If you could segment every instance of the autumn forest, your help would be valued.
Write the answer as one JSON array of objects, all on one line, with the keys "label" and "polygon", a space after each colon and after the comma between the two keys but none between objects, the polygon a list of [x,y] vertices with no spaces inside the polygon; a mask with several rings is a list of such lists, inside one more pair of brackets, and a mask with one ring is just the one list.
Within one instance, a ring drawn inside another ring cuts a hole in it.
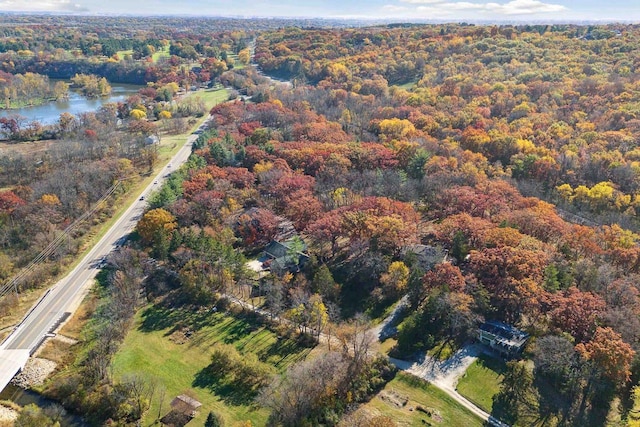
[{"label": "autumn forest", "polygon": [[[501,366],[495,392],[488,396],[460,393],[496,419],[513,426],[640,426],[640,222],[640,26],[517,25],[485,26],[467,24],[354,26],[275,20],[246,25],[240,20],[110,18],[106,24],[88,17],[72,26],[62,20],[24,17],[0,27],[0,103],[61,98],[69,90],[56,79],[66,79],[100,96],[110,83],[144,84],[126,100],[77,117],[63,114],[56,125],[46,126],[10,115],[0,119],[0,316],[22,316],[22,294],[41,291],[86,248],[88,238],[162,161],[162,149],[148,143],[148,136],[189,135],[197,121],[209,117],[195,135],[190,160],[174,167],[166,181],[145,200],[149,204],[129,239],[106,261],[94,293],[84,335],[39,392],[95,425],[133,425],[141,419],[152,423],[163,408],[157,389],[128,374],[145,370],[126,368],[135,336],[163,331],[165,340],[187,330],[197,338],[181,348],[205,354],[207,361],[187,384],[205,404],[197,417],[208,425],[369,426],[423,425],[397,422],[392,412],[369,408],[405,375],[401,362],[449,356],[477,344],[478,328],[486,320],[512,326],[527,335],[526,346],[510,358],[487,352]],[[5,287],[29,262],[107,193],[116,195],[12,291]],[[241,340],[258,330],[288,350],[281,361]],[[198,345],[222,321],[243,322],[242,331]],[[224,89],[224,100],[213,106],[185,94]],[[424,409],[422,423],[450,425],[443,409]],[[371,338],[371,332],[392,317],[393,332]],[[53,419],[49,413],[35,411],[24,419]],[[13,150],[45,144],[46,150]]]}]

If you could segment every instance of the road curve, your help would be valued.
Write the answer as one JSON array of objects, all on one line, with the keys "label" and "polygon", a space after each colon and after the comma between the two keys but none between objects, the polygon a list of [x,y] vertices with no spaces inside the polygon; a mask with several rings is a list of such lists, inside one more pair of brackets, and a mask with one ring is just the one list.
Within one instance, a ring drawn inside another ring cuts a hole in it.
[{"label": "road curve", "polygon": [[[93,280],[101,267],[102,261],[134,228],[147,204],[146,199],[151,192],[158,189],[171,171],[187,161],[191,152],[193,143],[199,135],[191,134],[186,142],[154,179],[140,194],[132,204],[70,273],[49,289],[45,294],[31,309],[21,322],[0,346],[0,359],[6,363],[7,369],[0,373],[0,391],[6,386],[16,372],[24,368],[24,351],[33,354],[48,334],[57,327],[59,323],[69,316],[77,305],[76,299],[82,295],[81,290],[91,285]],[[201,127],[210,120],[210,116]]]}]

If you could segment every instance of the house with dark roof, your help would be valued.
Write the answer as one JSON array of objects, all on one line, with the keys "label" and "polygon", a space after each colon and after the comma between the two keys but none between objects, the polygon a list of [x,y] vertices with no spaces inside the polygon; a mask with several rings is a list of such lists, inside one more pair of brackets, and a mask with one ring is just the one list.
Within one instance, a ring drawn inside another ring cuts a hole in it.
[{"label": "house with dark roof", "polygon": [[493,350],[499,353],[502,357],[510,358],[518,356],[522,351],[529,337],[528,334],[512,326],[502,322],[496,321],[487,321],[480,325],[478,331],[478,338],[481,343],[489,347]]},{"label": "house with dark roof", "polygon": [[148,135],[145,139],[145,144],[148,145],[158,145],[160,142],[160,140],[158,136],[154,134],[150,134],[152,135]]},{"label": "house with dark roof", "polygon": [[283,274],[287,272],[296,273],[305,265],[309,258],[306,253],[307,247],[303,240],[298,236],[294,236],[284,241],[280,241],[274,240],[267,245],[264,250],[264,256],[263,267],[270,270],[276,274]]},{"label": "house with dark roof", "polygon": [[432,269],[436,265],[446,260],[446,252],[441,249],[442,248],[421,244],[405,246],[402,250],[402,254],[406,257],[411,255],[415,256],[418,265],[425,271]]}]

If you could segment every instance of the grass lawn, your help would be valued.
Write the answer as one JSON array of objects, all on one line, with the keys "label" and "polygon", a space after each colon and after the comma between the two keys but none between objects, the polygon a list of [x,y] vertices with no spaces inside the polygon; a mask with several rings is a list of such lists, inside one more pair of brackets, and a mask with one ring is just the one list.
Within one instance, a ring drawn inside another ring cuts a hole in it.
[{"label": "grass lawn", "polygon": [[[139,373],[156,379],[166,390],[161,417],[168,412],[170,400],[186,391],[191,391],[203,405],[192,424],[202,426],[210,410],[224,417],[227,426],[239,421],[251,420],[254,426],[264,426],[269,415],[267,410],[252,406],[249,399],[239,403],[236,396],[224,394],[224,388],[194,386],[197,376],[210,362],[211,346],[217,343],[233,344],[242,354],[255,353],[261,360],[274,366],[280,372],[291,364],[302,360],[311,352],[311,348],[302,348],[292,339],[278,338],[274,333],[252,320],[221,313],[202,312],[198,313],[179,309],[171,310],[150,305],[136,314],[134,327],[129,333],[113,361],[115,377]],[[142,425],[151,425],[156,421],[159,410],[159,399],[155,397]],[[193,333],[188,339],[184,339],[183,328],[187,328]]]},{"label": "grass lawn", "polygon": [[396,346],[397,342],[397,340],[393,338],[387,338],[387,339],[380,343],[379,350],[382,354],[388,355],[391,350]]},{"label": "grass lawn", "polygon": [[491,413],[493,404],[493,396],[499,392],[501,383],[506,366],[502,360],[482,354],[468,369],[460,380],[457,387],[457,391],[465,397],[487,412]]},{"label": "grass lawn", "polygon": [[183,134],[171,135],[162,135],[159,150],[161,167],[164,167],[166,161],[174,155],[184,143],[191,133],[195,130],[205,121],[208,116],[208,111],[216,105],[228,100],[228,91],[222,87],[217,89],[205,89],[189,93],[186,97],[198,97],[203,100],[204,104],[206,105],[207,111],[204,116],[198,119],[196,123],[192,126]]},{"label": "grass lawn", "polygon": [[133,50],[124,50],[120,51],[117,51],[116,53],[119,59],[122,61],[125,59],[125,55],[131,55],[133,54]]},{"label": "grass lawn", "polygon": [[443,391],[436,387],[414,376],[400,372],[392,381],[388,383],[382,391],[369,402],[361,407],[358,411],[365,411],[377,415],[381,414],[388,416],[394,420],[398,426],[414,426],[437,425],[451,427],[471,427],[483,425],[483,421],[460,405]]},{"label": "grass lawn", "polygon": [[228,93],[226,89],[213,89],[209,89],[199,90],[195,92],[191,92],[187,97],[199,97],[202,99],[209,109],[218,104],[228,99]]},{"label": "grass lawn", "polygon": [[234,62],[233,67],[234,70],[240,70],[245,68],[247,66],[238,60],[238,55],[230,52],[227,52],[227,54],[229,58],[233,59]]},{"label": "grass lawn", "polygon": [[167,60],[170,56],[169,50],[169,46],[165,46],[167,47],[163,47],[159,50],[152,54],[152,60],[155,64],[157,62],[162,58],[167,58]]},{"label": "grass lawn", "polygon": [[396,86],[409,91],[414,88],[417,83],[417,80],[414,80],[400,85],[396,85]]},{"label": "grass lawn", "polygon": [[[365,313],[369,318],[374,325],[380,323],[386,319],[391,313],[395,307],[398,302],[395,302],[391,304],[376,304],[375,306],[367,308],[365,311]],[[400,320],[400,317],[396,318]]]}]

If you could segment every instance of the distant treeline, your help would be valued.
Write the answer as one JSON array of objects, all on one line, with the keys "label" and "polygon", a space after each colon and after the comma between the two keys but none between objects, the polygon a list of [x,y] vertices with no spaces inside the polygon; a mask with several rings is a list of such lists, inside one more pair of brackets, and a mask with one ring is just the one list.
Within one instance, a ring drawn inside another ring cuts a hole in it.
[{"label": "distant treeline", "polygon": [[35,58],[15,59],[14,68],[8,69],[6,62],[0,65],[2,71],[9,72],[13,74],[31,72],[46,75],[51,78],[58,79],[70,79],[77,74],[92,74],[104,77],[111,82],[143,85],[149,82],[155,82],[160,73],[157,66],[126,62],[109,62],[93,63],[83,59],[79,60],[66,60],[46,62],[39,61]]},{"label": "distant treeline", "polygon": [[[147,39],[143,40],[124,38],[106,38],[100,40],[101,54],[107,56],[111,56],[120,51],[132,50],[134,52],[140,52],[144,56],[149,55],[144,53],[148,46],[152,46],[157,49],[162,47],[161,41],[157,39]],[[79,49],[85,56],[91,56],[95,50],[95,39],[73,40],[66,38],[57,37],[52,39],[48,42],[50,49],[61,49],[68,50]],[[38,40],[30,40],[26,38],[10,38],[8,39],[0,40],[0,53],[12,51],[24,51],[29,50],[33,51],[38,48]]]}]

